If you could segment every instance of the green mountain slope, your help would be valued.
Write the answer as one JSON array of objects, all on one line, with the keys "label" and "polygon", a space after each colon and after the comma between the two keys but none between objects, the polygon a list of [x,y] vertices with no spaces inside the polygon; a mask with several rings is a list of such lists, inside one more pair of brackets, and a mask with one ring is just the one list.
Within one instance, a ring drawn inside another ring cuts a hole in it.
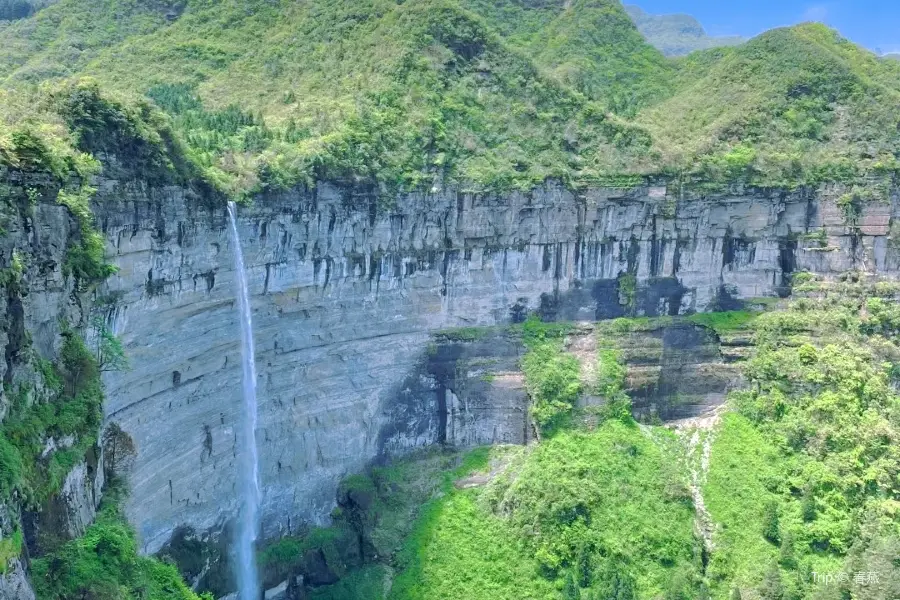
[{"label": "green mountain slope", "polygon": [[[96,78],[103,88],[138,94],[148,93],[171,113],[193,155],[222,187],[234,193],[322,177],[374,180],[386,188],[422,186],[448,180],[472,182],[486,187],[528,187],[551,177],[567,180],[640,170],[649,138],[636,128],[607,117],[603,110],[552,77],[545,76],[532,61],[512,49],[478,17],[455,3],[435,0],[399,4],[382,0],[363,2],[262,2],[207,2],[196,0],[175,22],[155,28],[146,27],[98,54],[78,72]],[[43,49],[5,69],[10,88],[45,61]],[[34,23],[82,4],[66,0],[2,33],[14,41]],[[114,25],[99,18],[98,29]]]},{"label": "green mountain slope", "polygon": [[[424,509],[397,562],[405,568],[395,580],[389,598],[396,600],[489,600],[562,599],[692,597],[701,589],[695,557],[701,552],[693,533],[693,512],[684,476],[675,466],[675,436],[661,428],[645,434],[635,425],[610,420],[593,431],[565,431],[514,457],[486,488],[454,490]],[[630,589],[632,596],[610,594],[617,587]]]},{"label": "green mountain slope", "polygon": [[464,4],[474,12],[483,17],[513,46],[534,59],[539,66],[558,80],[574,87],[619,113],[632,114],[638,108],[667,95],[667,81],[672,73],[672,66],[661,54],[645,42],[617,0],[560,0],[523,2],[518,0],[465,0]]},{"label": "green mountain slope", "polygon": [[75,74],[102,49],[114,46],[130,36],[155,30],[167,23],[167,15],[174,16],[177,2],[165,0],[142,1],[138,0],[91,0],[84,2],[63,2],[50,6],[28,18],[11,23],[0,31],[4,51],[0,56],[0,76],[8,79],[17,84],[42,81],[50,78],[63,77]]},{"label": "green mountain slope", "polygon": [[745,178],[752,182],[787,185],[825,181],[848,181],[870,174],[895,168],[895,152],[900,142],[898,96],[900,73],[894,64],[878,60],[875,55],[839,37],[836,32],[821,25],[810,24],[770,31],[739,47],[704,51],[681,60],[674,85],[679,89],[671,98],[643,112],[637,120],[650,129],[664,164],[682,166],[706,178]]},{"label": "green mountain slope", "polygon": [[875,174],[895,171],[900,117],[900,63],[879,59],[818,24],[771,31],[739,47],[705,50],[677,60],[667,59],[645,42],[621,5],[613,0],[443,0],[393,1],[193,0],[185,6],[162,0],[149,3],[130,0],[63,0],[0,30],[0,46],[10,49],[0,60],[0,87],[7,130],[27,125],[56,145],[65,134],[36,123],[44,83],[87,76],[97,80],[101,93],[151,99],[169,114],[175,132],[208,181],[234,197],[326,177],[376,185],[387,195],[397,190],[458,183],[477,189],[527,188],[554,177],[570,185],[628,184],[644,174],[677,174],[692,182],[793,186],[833,180],[857,185]]}]

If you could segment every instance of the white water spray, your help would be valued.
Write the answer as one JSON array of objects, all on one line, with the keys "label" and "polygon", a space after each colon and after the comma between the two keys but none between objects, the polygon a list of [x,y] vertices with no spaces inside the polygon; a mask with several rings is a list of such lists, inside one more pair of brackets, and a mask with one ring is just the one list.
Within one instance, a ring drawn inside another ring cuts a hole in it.
[{"label": "white water spray", "polygon": [[237,560],[238,599],[243,600],[259,600],[259,583],[255,560],[254,547],[259,526],[259,515],[260,493],[258,474],[258,454],[255,433],[257,421],[255,354],[248,288],[237,224],[235,203],[229,201],[228,208],[232,233],[241,325],[243,376],[243,413],[241,417],[239,460],[239,485],[242,501],[237,530]]}]

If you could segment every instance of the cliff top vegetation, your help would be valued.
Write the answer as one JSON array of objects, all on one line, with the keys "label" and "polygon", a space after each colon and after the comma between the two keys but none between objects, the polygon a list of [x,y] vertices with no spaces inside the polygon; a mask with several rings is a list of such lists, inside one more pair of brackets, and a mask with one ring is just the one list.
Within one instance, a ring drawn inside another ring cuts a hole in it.
[{"label": "cliff top vegetation", "polygon": [[47,99],[88,86],[160,130],[172,130],[171,141],[161,146],[195,168],[194,174],[234,197],[326,178],[369,184],[384,193],[456,184],[472,190],[526,189],[552,178],[573,186],[630,186],[647,176],[663,175],[689,181],[786,187],[833,182],[856,184],[896,173],[900,117],[900,62],[880,59],[823,26],[810,24],[770,31],[740,46],[702,51],[671,60],[647,43],[616,0],[440,0],[394,1],[172,0],[60,0],[25,18],[0,25],[1,153],[10,164],[24,132],[65,155],[64,147],[95,152],[82,144],[90,118],[75,136]]}]

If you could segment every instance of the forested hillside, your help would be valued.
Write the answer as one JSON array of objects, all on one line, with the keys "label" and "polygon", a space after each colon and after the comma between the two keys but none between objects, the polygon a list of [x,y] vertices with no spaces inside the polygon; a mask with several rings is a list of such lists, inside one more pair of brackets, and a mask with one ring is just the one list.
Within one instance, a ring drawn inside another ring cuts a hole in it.
[{"label": "forested hillside", "polygon": [[123,95],[127,104],[149,100],[168,114],[182,144],[212,183],[233,195],[320,178],[361,178],[388,190],[426,188],[454,181],[480,189],[527,188],[550,178],[580,185],[661,174],[711,181],[787,186],[828,181],[856,184],[895,169],[900,68],[844,40],[822,25],[806,25],[769,32],[740,47],[707,50],[673,62],[645,42],[618,1],[582,0],[571,2],[494,2],[435,0],[399,3],[377,0],[362,2],[110,2],[65,0],[0,30],[0,41],[7,50],[0,60],[6,129],[35,129],[43,137],[65,136],[39,124],[54,118],[36,110],[48,89],[71,77],[96,81],[104,94]]}]

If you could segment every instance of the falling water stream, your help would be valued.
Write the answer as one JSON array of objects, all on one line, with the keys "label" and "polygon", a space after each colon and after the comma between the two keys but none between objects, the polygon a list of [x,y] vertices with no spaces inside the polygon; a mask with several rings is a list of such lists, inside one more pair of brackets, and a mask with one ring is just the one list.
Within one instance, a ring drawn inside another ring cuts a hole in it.
[{"label": "falling water stream", "polygon": [[229,201],[228,206],[232,234],[241,326],[243,377],[243,410],[241,416],[238,481],[242,505],[239,515],[237,531],[237,560],[238,599],[243,600],[259,600],[259,585],[254,553],[254,547],[259,526],[259,515],[260,493],[258,474],[258,454],[255,434],[257,419],[256,377],[254,344],[248,288],[236,218],[236,205]]}]

